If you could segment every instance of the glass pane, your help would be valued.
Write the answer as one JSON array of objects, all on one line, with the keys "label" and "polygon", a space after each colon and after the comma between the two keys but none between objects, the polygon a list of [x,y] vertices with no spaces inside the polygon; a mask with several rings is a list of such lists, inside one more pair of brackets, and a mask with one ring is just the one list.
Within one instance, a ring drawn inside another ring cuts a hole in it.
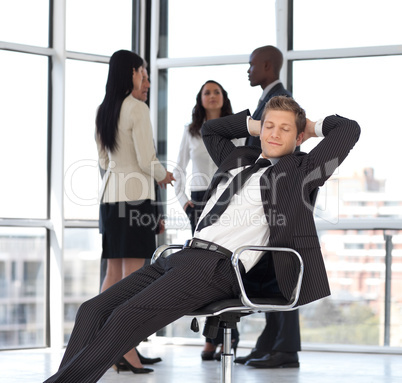
[{"label": "glass pane", "polygon": [[64,202],[66,219],[98,219],[98,192],[100,188],[100,180],[98,166],[98,156],[94,136],[96,111],[104,96],[108,68],[106,64],[84,62],[72,60],[66,60],[66,87],[65,142],[65,197]]},{"label": "glass pane", "polygon": [[[402,33],[402,25],[400,21],[400,15],[402,11],[402,2],[398,0],[369,1],[365,0],[294,0],[294,50],[324,49],[366,46],[389,45],[400,44],[400,37]],[[312,17],[314,22],[305,22]]]},{"label": "glass pane", "polygon": [[64,238],[65,244],[64,257],[64,334],[66,344],[72,330],[78,308],[83,302],[98,294],[100,289],[100,268],[101,246],[101,237],[97,229],[66,229]]},{"label": "glass pane", "polygon": [[0,51],[0,60],[2,67],[0,74],[0,103],[1,107],[0,120],[0,161],[3,165],[2,172],[3,181],[0,202],[0,217],[15,218],[46,218],[47,212],[47,140],[48,88],[48,57],[4,51]]},{"label": "glass pane", "polygon": [[111,56],[114,51],[121,49],[131,49],[132,33],[132,0],[126,0],[112,1],[108,0],[66,0],[66,49],[70,51],[84,52]]},{"label": "glass pane", "polygon": [[[402,134],[400,118],[400,100],[395,95],[395,89],[402,88],[402,78],[395,76],[402,64],[402,56],[328,60],[300,61],[293,63],[293,96],[306,110],[308,116],[313,120],[335,113],[355,120],[360,124],[362,131],[360,139],[346,160],[320,194],[317,206],[321,217],[336,222],[338,218],[371,217],[402,217],[402,197],[400,185],[400,175],[390,163],[388,156],[399,153]],[[386,68],[382,73],[381,82],[367,81],[378,68]],[[302,150],[307,151],[311,149],[314,139],[302,144]]]},{"label": "glass pane", "polygon": [[[384,345],[384,320],[385,282],[385,247],[383,231],[373,230],[367,231],[359,230],[337,231],[319,232],[320,240],[324,256],[332,294],[331,296],[301,308],[302,337],[304,342],[333,344]],[[393,233],[394,248],[392,255],[393,260],[391,282],[391,321],[390,325],[391,341],[390,346],[400,347],[402,343],[400,335],[401,323],[399,314],[402,308],[402,301],[399,292],[402,273],[400,252],[401,252],[401,231]]]},{"label": "glass pane", "polygon": [[46,230],[41,228],[22,228],[0,227],[0,349],[38,347],[45,347],[45,276],[46,254]]},{"label": "glass pane", "polygon": [[[49,0],[38,0],[34,1],[30,0],[2,0],[0,3],[0,41],[4,41],[22,44],[48,47],[49,25]],[[29,73],[34,73],[31,69]]]},{"label": "glass pane", "polygon": [[[243,0],[207,0],[199,1],[177,0],[168,0],[167,39],[161,35],[161,41],[167,44],[168,57],[192,57],[212,55],[249,54],[257,47],[270,44],[276,45],[275,0],[253,0],[246,5]],[[165,19],[167,14],[161,14],[161,20]]]},{"label": "glass pane", "polygon": [[[257,105],[262,91],[260,87],[250,87],[247,74],[248,64],[236,65],[213,66],[182,68],[172,68],[168,70],[167,109],[168,113],[167,140],[167,148],[168,168],[175,166],[183,132],[185,125],[191,122],[192,110],[196,102],[196,96],[203,84],[208,80],[214,80],[220,83],[227,92],[234,112],[239,112],[245,109],[249,108],[252,113]],[[191,235],[188,220],[175,195],[173,187],[167,187],[167,203],[165,211],[169,219],[168,226],[173,229],[168,231],[168,243],[180,243],[180,239],[188,239]],[[191,175],[191,163],[186,173]],[[235,77],[238,81],[232,81]]]}]

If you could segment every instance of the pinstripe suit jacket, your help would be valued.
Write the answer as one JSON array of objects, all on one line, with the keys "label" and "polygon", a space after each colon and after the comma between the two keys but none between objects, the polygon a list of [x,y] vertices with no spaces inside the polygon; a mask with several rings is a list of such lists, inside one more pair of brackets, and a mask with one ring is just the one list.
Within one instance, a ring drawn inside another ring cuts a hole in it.
[{"label": "pinstripe suit jacket", "polygon": [[[264,210],[270,230],[269,246],[293,248],[301,254],[305,267],[302,286],[298,304],[302,305],[330,295],[329,285],[313,217],[313,207],[310,203],[310,195],[327,180],[346,157],[359,138],[360,128],[356,122],[339,116],[334,115],[326,118],[323,123],[323,133],[325,138],[308,154],[299,152],[284,156],[274,165],[268,168],[260,180],[261,194]],[[254,147],[235,147],[229,139],[249,136],[246,121],[249,111],[244,111],[237,114],[206,122],[202,129],[203,138],[208,151],[218,167],[205,197],[210,198],[212,192],[228,170],[253,163],[261,153],[261,149]],[[297,275],[297,269],[291,258],[279,253],[273,252],[274,267],[280,290],[286,298],[290,298]]]}]

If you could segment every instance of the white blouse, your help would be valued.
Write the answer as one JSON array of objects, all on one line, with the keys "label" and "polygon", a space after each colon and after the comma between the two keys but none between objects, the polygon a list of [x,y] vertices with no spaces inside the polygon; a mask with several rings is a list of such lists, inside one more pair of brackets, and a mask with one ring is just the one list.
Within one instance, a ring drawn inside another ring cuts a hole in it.
[{"label": "white blouse", "polygon": [[187,125],[184,130],[177,159],[176,168],[172,171],[175,179],[174,186],[176,195],[182,207],[191,199],[186,194],[187,172],[186,170],[190,160],[192,161],[192,170],[188,180],[190,191],[202,191],[206,190],[211,180],[213,175],[216,171],[217,167],[212,160],[200,136],[191,136]]},{"label": "white blouse", "polygon": [[[206,191],[217,168],[210,156],[202,140],[201,136],[190,136],[188,125],[186,125],[183,134],[177,159],[176,167],[173,171],[174,178],[176,179],[174,186],[176,195],[182,207],[191,199],[186,194],[186,186],[189,186],[190,191]],[[244,145],[246,139],[233,139],[232,142],[237,146]],[[186,170],[190,160],[192,161],[192,171],[187,182],[187,174]]]}]

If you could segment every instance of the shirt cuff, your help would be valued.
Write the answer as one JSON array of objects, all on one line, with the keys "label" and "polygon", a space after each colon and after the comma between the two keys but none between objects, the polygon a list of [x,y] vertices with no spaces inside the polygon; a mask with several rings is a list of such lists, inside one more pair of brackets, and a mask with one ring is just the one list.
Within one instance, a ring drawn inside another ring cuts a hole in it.
[{"label": "shirt cuff", "polygon": [[324,120],[322,119],[320,119],[316,122],[315,127],[315,132],[318,138],[319,137],[324,137],[324,135],[322,131],[323,127],[323,122]]},{"label": "shirt cuff", "polygon": [[251,116],[247,116],[246,119],[247,129],[249,134],[251,135],[249,128],[249,124],[250,118],[252,121],[252,117]]}]

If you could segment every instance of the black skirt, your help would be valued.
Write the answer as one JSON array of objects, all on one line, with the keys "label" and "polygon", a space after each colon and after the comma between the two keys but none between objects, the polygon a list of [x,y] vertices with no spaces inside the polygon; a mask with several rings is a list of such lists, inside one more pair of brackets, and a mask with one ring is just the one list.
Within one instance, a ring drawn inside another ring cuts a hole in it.
[{"label": "black skirt", "polygon": [[147,200],[111,203],[104,203],[100,205],[100,230],[103,236],[102,241],[103,250],[102,254],[102,258],[143,258],[147,259],[151,258],[156,248],[155,234],[158,227],[158,219],[155,207],[151,200]]}]

